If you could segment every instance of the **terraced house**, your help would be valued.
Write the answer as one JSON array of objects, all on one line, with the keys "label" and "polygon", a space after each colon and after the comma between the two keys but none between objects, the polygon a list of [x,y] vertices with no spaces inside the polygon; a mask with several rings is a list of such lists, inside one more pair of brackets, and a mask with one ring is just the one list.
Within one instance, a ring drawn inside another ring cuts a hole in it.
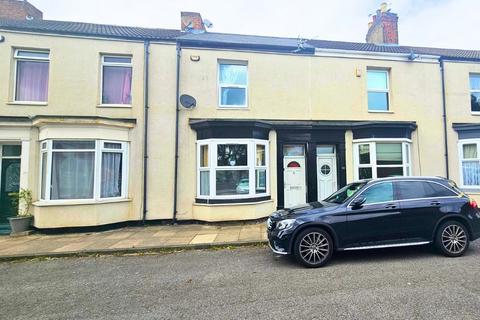
[{"label": "terraced house", "polygon": [[206,32],[199,14],[182,13],[182,30],[151,29],[44,20],[0,20],[0,93],[1,213],[3,218],[12,214],[7,194],[20,188],[32,189],[34,197],[34,223],[37,228],[82,227],[143,220],[213,221],[246,220],[265,217],[276,209],[321,199],[352,180],[400,175],[433,175],[446,176],[456,181],[464,191],[480,200],[480,102],[480,51],[412,47],[398,45],[397,15],[384,8],[378,10],[369,27],[365,43],[280,38]]}]

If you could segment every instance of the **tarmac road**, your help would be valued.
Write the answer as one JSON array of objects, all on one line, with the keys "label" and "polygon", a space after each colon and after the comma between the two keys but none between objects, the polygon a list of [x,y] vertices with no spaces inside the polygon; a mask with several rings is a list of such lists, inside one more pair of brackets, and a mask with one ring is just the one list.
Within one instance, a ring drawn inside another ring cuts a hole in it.
[{"label": "tarmac road", "polygon": [[466,256],[459,258],[445,258],[436,254],[428,247],[417,247],[337,253],[330,265],[321,269],[304,269],[285,257],[275,257],[266,246],[219,250],[189,251],[161,255],[139,256],[70,258],[0,263],[0,318],[7,319],[275,319],[480,319],[480,240],[472,244]]}]

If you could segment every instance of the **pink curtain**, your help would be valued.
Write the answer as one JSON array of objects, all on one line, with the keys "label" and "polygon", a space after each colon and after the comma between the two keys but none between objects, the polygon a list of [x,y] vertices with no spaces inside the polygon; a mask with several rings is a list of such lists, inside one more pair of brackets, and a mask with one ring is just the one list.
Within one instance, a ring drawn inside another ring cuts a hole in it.
[{"label": "pink curtain", "polygon": [[115,67],[105,66],[103,70],[103,85],[102,104],[131,104],[131,92],[132,72],[132,68],[128,67]]},{"label": "pink curtain", "polygon": [[48,94],[49,62],[18,61],[17,70],[16,101],[33,101],[46,102],[47,100]]}]

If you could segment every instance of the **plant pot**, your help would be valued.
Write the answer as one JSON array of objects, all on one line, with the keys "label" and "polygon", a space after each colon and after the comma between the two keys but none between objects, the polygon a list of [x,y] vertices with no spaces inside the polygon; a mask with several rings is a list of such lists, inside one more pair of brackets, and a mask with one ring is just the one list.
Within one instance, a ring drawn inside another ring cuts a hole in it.
[{"label": "plant pot", "polygon": [[14,217],[8,218],[12,232],[12,234],[24,232],[29,230],[31,225],[32,220],[33,216],[18,216]]}]

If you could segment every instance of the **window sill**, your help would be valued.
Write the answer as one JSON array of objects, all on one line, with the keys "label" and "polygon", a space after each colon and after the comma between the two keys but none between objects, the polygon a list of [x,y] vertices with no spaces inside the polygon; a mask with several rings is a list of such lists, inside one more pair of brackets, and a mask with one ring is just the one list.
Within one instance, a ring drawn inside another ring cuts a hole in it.
[{"label": "window sill", "polygon": [[79,200],[41,200],[33,203],[34,206],[39,207],[61,206],[65,206],[88,205],[95,205],[112,203],[127,202],[131,202],[133,199],[125,198],[116,198],[114,199],[92,200],[93,199]]},{"label": "window sill", "polygon": [[43,102],[25,101],[11,101],[6,103],[8,104],[6,105],[14,105],[31,106],[47,106],[48,104],[48,102]]},{"label": "window sill", "polygon": [[480,116],[480,111],[471,111],[471,115],[474,116]]},{"label": "window sill", "polygon": [[217,110],[249,110],[248,106],[219,106],[218,105]]},{"label": "window sill", "polygon": [[195,201],[195,205],[213,206],[230,205],[247,205],[263,203],[271,201],[271,196],[267,195],[267,196],[248,198],[226,199],[214,199],[196,198]]},{"label": "window sill", "polygon": [[375,110],[368,110],[369,113],[381,113],[392,114],[395,112],[388,110],[389,111]]},{"label": "window sill", "polygon": [[101,104],[97,105],[97,108],[132,108],[132,106],[131,104],[127,105],[119,104]]}]

